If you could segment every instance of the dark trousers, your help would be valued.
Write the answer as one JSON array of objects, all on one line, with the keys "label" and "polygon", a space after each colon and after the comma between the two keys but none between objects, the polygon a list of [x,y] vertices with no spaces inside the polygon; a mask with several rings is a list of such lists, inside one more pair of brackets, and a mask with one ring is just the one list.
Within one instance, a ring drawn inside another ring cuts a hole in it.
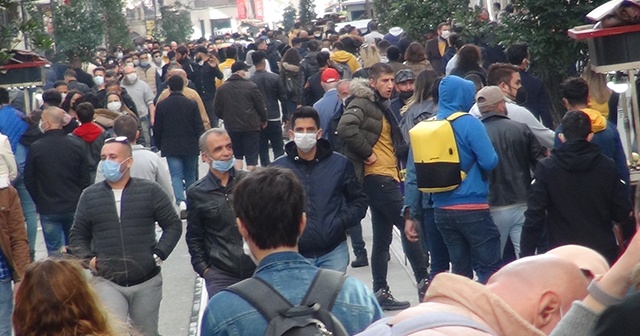
[{"label": "dark trousers", "polygon": [[360,222],[357,225],[350,228],[345,231],[349,235],[354,255],[357,256],[362,254],[366,254],[365,245],[362,234],[362,226]]},{"label": "dark trousers", "polygon": [[260,135],[260,143],[259,152],[260,162],[261,166],[265,167],[270,164],[269,149],[269,145],[271,145],[274,155],[274,159],[284,155],[284,142],[282,136],[282,125],[280,121],[268,121],[267,126],[261,130]]},{"label": "dark trousers", "polygon": [[448,272],[450,260],[447,247],[439,230],[435,222],[433,208],[422,208],[422,216],[421,235],[420,240],[423,244],[423,248],[429,251],[430,255],[431,271],[429,277],[431,281],[438,273]]},{"label": "dark trousers", "polygon": [[368,196],[372,219],[373,243],[371,259],[371,264],[374,292],[382,288],[388,289],[387,280],[388,262],[390,258],[389,248],[392,241],[392,234],[394,225],[400,230],[403,249],[410,263],[417,283],[428,275],[424,253],[419,242],[412,243],[407,240],[404,231],[404,220],[401,214],[403,203],[403,197],[399,188],[399,183],[390,177],[375,175],[364,176],[363,190]]},{"label": "dark trousers", "polygon": [[214,101],[212,98],[211,100],[203,101],[203,103],[205,107],[206,113],[210,121],[210,124],[212,128],[217,128],[219,123],[219,119],[214,112]]}]

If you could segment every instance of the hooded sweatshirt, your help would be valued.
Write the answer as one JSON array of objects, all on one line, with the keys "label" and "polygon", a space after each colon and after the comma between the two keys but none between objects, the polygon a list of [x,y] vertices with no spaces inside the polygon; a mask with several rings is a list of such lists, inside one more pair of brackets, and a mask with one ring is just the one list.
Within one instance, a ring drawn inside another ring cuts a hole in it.
[{"label": "hooded sweatshirt", "polygon": [[360,67],[360,65],[357,60],[357,59],[354,55],[343,50],[337,50],[333,52],[333,54],[329,57],[332,61],[340,63],[344,63],[348,65],[351,71],[351,73],[355,73]]},{"label": "hooded sweatshirt", "polygon": [[[615,162],[615,166],[620,178],[626,183],[627,189],[630,196],[630,177],[629,170],[627,166],[626,159],[619,134],[615,126],[604,118],[599,111],[589,108],[579,109],[588,115],[591,121],[592,127],[592,131],[594,135],[591,141],[594,144],[600,146],[603,154]],[[554,138],[554,148],[559,148],[561,142],[557,135],[562,132],[561,124],[556,130],[556,135]]]},{"label": "hooded sweatshirt", "polygon": [[455,274],[441,273],[435,277],[425,297],[425,302],[401,312],[394,317],[383,319],[369,327],[361,335],[375,335],[386,334],[382,331],[389,328],[380,328],[380,324],[387,323],[395,325],[407,320],[430,314],[447,313],[456,315],[479,324],[493,333],[489,333],[470,327],[457,325],[453,323],[416,332],[411,334],[425,336],[431,335],[436,336],[458,335],[473,336],[499,335],[504,336],[541,336],[546,335],[523,318],[502,299],[491,291],[487,287],[472,280]]},{"label": "hooded sweatshirt", "polygon": [[103,129],[94,123],[84,123],[75,129],[72,133],[77,136],[83,139],[86,143],[91,143],[97,139],[104,131]]},{"label": "hooded sweatshirt", "polygon": [[[458,118],[452,124],[457,144],[462,169],[468,172],[466,177],[458,188],[448,192],[434,193],[433,197],[434,207],[438,208],[469,204],[487,204],[488,188],[488,181],[483,175],[483,171],[488,171],[496,167],[498,163],[498,156],[491,142],[481,121],[468,115]],[[437,120],[443,120],[456,112],[468,112],[474,102],[475,86],[472,82],[456,76],[448,76],[443,79],[439,88],[439,104],[436,116]]]},{"label": "hooded sweatshirt", "polygon": [[551,157],[541,160],[536,167],[535,178],[532,183],[521,238],[521,256],[532,255],[542,234],[544,226],[548,229],[549,248],[570,244],[582,245],[593,249],[602,254],[611,263],[617,258],[617,246],[612,229],[612,221],[621,222],[627,219],[631,207],[625,186],[621,181],[614,169],[614,163],[603,154],[599,146],[585,140],[575,140],[565,142],[552,151]]}]

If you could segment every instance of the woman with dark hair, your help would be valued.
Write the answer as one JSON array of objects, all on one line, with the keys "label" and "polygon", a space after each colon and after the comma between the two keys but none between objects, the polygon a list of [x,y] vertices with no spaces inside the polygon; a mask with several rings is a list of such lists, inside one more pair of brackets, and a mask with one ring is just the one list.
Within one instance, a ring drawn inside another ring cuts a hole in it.
[{"label": "woman with dark hair", "polygon": [[[138,116],[127,107],[124,103],[121,95],[115,92],[111,92],[106,94],[105,106],[95,109],[95,115],[94,122],[101,126],[108,132],[110,136],[115,136],[113,129],[114,120],[118,117],[126,114],[131,116],[137,120],[139,125],[140,124]],[[141,132],[141,127],[138,128]]]},{"label": "woman with dark hair", "polygon": [[425,48],[420,43],[416,42],[412,42],[408,47],[405,52],[404,57],[405,60],[404,65],[411,69],[415,76],[418,76],[421,71],[428,70],[433,70],[433,69],[430,63],[427,59],[426,52]]},{"label": "woman with dark hair", "polygon": [[118,336],[108,314],[100,302],[99,298],[89,284],[79,262],[71,260],[46,258],[33,263],[28,267],[17,291],[13,319],[16,335],[25,336],[37,336],[41,335],[60,336],[81,336],[85,335],[100,336]]},{"label": "woman with dark hair", "polygon": [[72,132],[79,126],[79,122],[77,120],[77,115],[75,109],[79,104],[85,102],[83,94],[79,91],[75,90],[70,90],[72,91],[68,91],[61,105],[61,109],[62,109],[66,112],[64,116],[63,123],[63,130],[68,134]]},{"label": "woman with dark hair", "polygon": [[281,60],[280,79],[287,94],[288,101],[286,110],[291,113],[304,104],[304,83],[305,75],[300,65],[302,58],[297,49],[293,48],[287,50]]},{"label": "woman with dark hair", "polygon": [[466,44],[458,51],[457,64],[450,74],[467,79],[476,79],[472,75],[479,77],[483,86],[486,86],[487,82],[486,83],[487,73],[481,66],[482,62],[481,49],[477,45],[471,44]]}]

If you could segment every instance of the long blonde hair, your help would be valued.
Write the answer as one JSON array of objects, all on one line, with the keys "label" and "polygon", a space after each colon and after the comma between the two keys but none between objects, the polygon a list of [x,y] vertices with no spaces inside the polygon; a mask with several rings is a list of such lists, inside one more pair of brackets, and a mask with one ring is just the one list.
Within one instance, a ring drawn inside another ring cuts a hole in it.
[{"label": "long blonde hair", "polygon": [[594,72],[590,67],[589,64],[585,69],[583,73],[582,78],[588,83],[589,93],[590,99],[594,101],[599,104],[603,104],[607,103],[612,93],[610,89],[607,86],[607,80],[606,75]]},{"label": "long blonde hair", "polygon": [[369,68],[376,64],[381,62],[381,57],[376,46],[373,44],[364,43],[360,48],[360,58],[361,64],[363,68]]},{"label": "long blonde hair", "polygon": [[66,259],[56,259],[48,258],[32,263],[27,269],[25,275],[17,292],[13,318],[13,322],[17,335],[24,336],[81,336],[85,335],[100,336],[112,336],[117,335],[112,325],[109,317],[96,294],[89,284],[78,261]]}]

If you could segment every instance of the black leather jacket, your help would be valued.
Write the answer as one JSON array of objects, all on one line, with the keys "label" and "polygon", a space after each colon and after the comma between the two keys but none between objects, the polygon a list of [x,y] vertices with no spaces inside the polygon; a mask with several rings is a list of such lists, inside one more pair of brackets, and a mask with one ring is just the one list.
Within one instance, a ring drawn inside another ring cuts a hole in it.
[{"label": "black leather jacket", "polygon": [[491,112],[482,115],[482,120],[488,135],[498,155],[499,162],[496,168],[488,172],[489,182],[489,191],[488,202],[490,206],[502,206],[526,203],[531,182],[531,173],[540,159],[544,158],[541,147],[532,132],[527,125],[510,120],[507,116],[496,114]]},{"label": "black leather jacket", "polygon": [[244,254],[242,238],[235,223],[236,216],[232,206],[232,197],[231,193],[236,180],[242,177],[243,173],[232,169],[230,180],[226,187],[221,186],[219,180],[210,172],[191,186],[187,192],[188,214],[186,232],[186,240],[194,269],[202,277],[206,268],[212,266],[229,273],[240,280],[252,276],[255,269],[255,264],[248,255]]}]

